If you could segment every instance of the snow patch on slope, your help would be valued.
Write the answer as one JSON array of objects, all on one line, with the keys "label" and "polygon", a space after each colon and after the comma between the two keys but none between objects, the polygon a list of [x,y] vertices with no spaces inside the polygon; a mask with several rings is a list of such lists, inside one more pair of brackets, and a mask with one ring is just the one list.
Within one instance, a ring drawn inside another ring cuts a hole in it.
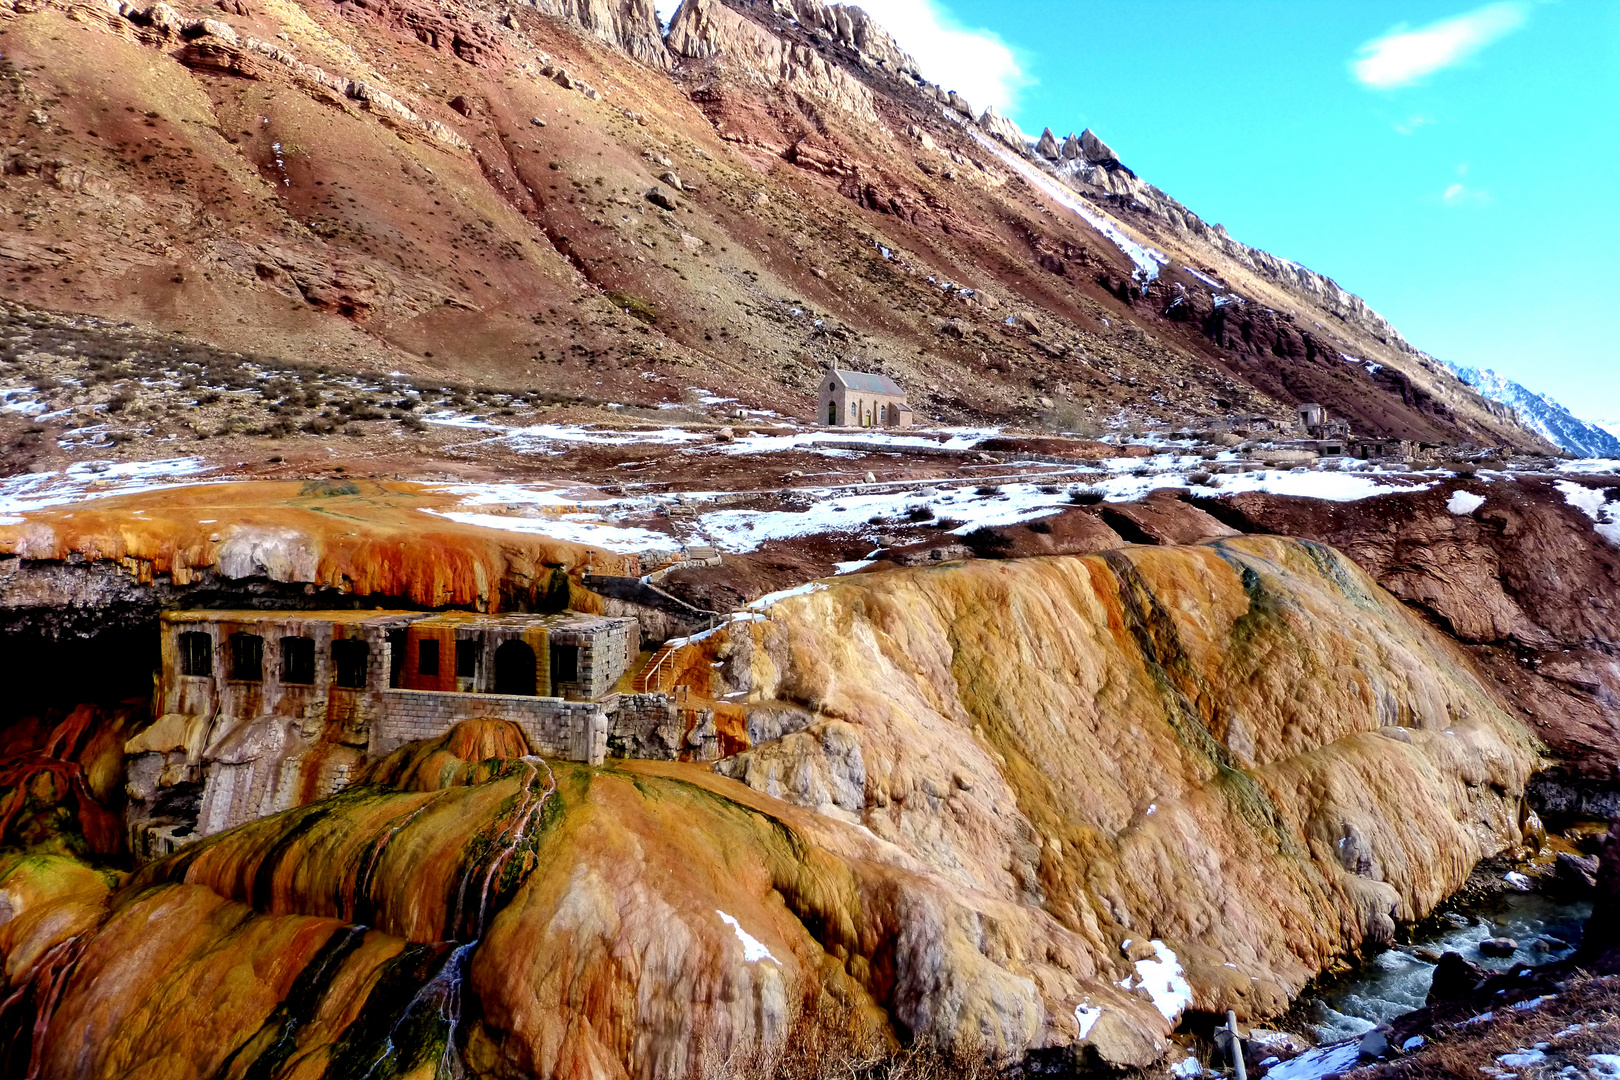
[{"label": "snow patch on slope", "polygon": [[1620,499],[1610,500],[1608,495],[1617,489],[1594,489],[1571,481],[1558,481],[1556,486],[1564,496],[1567,504],[1578,509],[1594,521],[1595,531],[1613,545],[1620,547]]},{"label": "snow patch on slope", "polygon": [[1137,266],[1134,275],[1142,284],[1156,279],[1162,267],[1171,261],[1166,254],[1138,243],[1126,234],[1119,226],[1085,203],[1062,185],[1020,159],[971,127],[966,127],[967,133],[1009,167],[1042,192],[1079,216],[1121,250]]},{"label": "snow patch on slope", "polygon": [[723,911],[717,909],[716,912],[722,920],[732,928],[743,947],[745,962],[757,962],[761,960],[767,960],[780,964],[764,944],[746,932],[736,918]]}]

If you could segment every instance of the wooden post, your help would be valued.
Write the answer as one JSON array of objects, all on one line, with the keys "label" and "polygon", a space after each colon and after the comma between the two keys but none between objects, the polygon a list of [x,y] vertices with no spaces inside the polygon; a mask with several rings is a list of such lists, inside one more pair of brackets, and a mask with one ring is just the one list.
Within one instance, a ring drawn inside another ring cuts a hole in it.
[{"label": "wooden post", "polygon": [[1227,1019],[1230,1046],[1236,1080],[1246,1080],[1246,1069],[1239,1035],[1235,1010],[1229,1009]]}]

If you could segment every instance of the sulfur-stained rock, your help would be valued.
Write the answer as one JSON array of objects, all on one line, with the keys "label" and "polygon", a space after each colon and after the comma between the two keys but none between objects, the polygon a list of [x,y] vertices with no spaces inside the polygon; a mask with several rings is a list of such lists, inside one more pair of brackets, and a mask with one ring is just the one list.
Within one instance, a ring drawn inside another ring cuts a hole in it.
[{"label": "sulfur-stained rock", "polygon": [[[853,575],[806,590],[675,653],[676,668],[740,686],[759,718],[744,725],[758,742],[714,771],[694,763],[615,762],[601,769],[536,760],[511,725],[474,721],[392,756],[343,793],[202,839],[140,870],[112,899],[76,884],[29,903],[40,919],[58,909],[82,952],[44,1029],[54,1071],[97,1077],[215,1075],[233,1051],[235,1069],[273,1073],[283,1031],[293,1031],[310,1075],[338,1075],[362,1048],[375,1053],[381,1030],[423,1003],[406,1056],[426,1062],[451,1039],[443,1019],[463,1007],[465,1052],[491,1075],[668,1077],[772,1045],[830,1001],[864,1039],[1000,1048],[1068,1047],[1075,1060],[1144,1068],[1160,1057],[1186,1009],[1270,1015],[1336,957],[1388,941],[1396,918],[1417,919],[1457,886],[1480,856],[1518,842],[1521,792],[1536,749],[1453,647],[1329,547],[1252,535],[1191,546],[1132,546],[1095,555],[985,561]],[[142,745],[191,751],[186,725],[159,722]],[[55,979],[38,944],[21,979]],[[53,948],[65,938],[42,930],[27,938]]]}]

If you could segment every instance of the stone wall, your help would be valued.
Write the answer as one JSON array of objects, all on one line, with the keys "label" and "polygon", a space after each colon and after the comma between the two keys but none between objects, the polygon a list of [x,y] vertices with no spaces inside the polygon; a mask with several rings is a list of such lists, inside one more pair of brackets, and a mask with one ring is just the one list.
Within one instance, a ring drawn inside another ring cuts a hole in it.
[{"label": "stone wall", "polygon": [[377,759],[410,742],[436,737],[461,720],[486,718],[512,721],[524,730],[535,754],[599,765],[606,759],[610,712],[618,708],[620,695],[609,695],[601,701],[573,702],[557,698],[490,694],[472,694],[390,689],[374,695],[378,706],[371,718],[370,758]]},{"label": "stone wall", "polygon": [[658,693],[619,695],[617,706],[610,716],[606,740],[608,750],[614,757],[648,760],[714,761],[719,758],[719,741],[712,708],[689,707],[685,702],[685,695],[678,690],[677,695]]}]

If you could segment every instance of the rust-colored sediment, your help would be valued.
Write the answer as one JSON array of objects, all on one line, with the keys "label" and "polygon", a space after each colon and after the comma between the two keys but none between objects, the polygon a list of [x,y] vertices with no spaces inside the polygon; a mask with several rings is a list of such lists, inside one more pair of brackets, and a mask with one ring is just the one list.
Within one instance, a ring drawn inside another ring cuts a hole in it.
[{"label": "rust-colored sediment", "polygon": [[186,586],[207,570],[229,579],[262,578],[277,582],[306,584],[347,594],[399,598],[426,607],[455,606],[495,612],[515,602],[530,605],[554,589],[554,572],[640,573],[632,559],[578,543],[460,523],[435,514],[457,507],[460,497],[440,487],[408,482],[342,480],[301,482],[268,481],[204,483],[88,500],[67,506],[30,511],[21,524],[0,525],[0,552],[33,560],[114,561],[144,584],[162,576]]}]

